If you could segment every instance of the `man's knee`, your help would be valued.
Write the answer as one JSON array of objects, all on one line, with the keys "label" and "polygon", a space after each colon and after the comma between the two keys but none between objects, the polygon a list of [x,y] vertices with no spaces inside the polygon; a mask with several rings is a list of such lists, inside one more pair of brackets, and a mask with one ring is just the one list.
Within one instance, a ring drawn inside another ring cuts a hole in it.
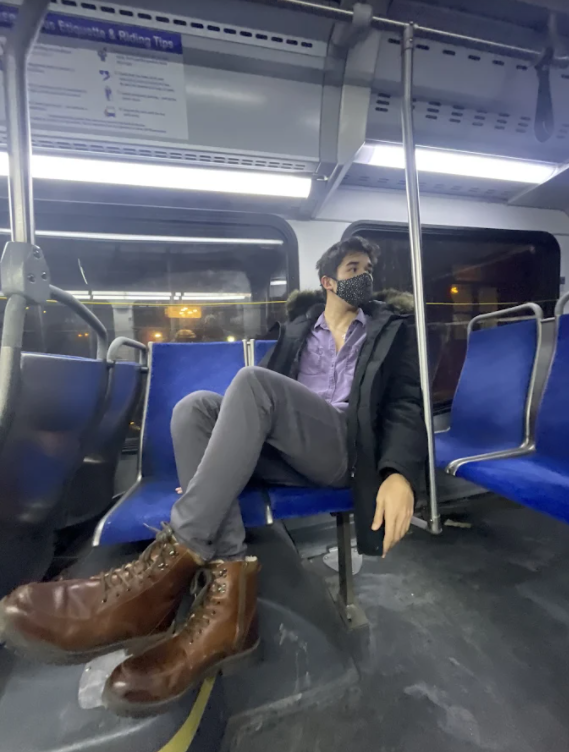
[{"label": "man's knee", "polygon": [[238,389],[242,387],[250,388],[254,389],[259,386],[263,386],[273,373],[267,369],[256,366],[246,366],[248,367],[241,368],[233,379],[232,386]]},{"label": "man's knee", "polygon": [[198,390],[187,395],[175,405],[172,415],[171,424],[172,432],[181,426],[194,419],[196,412],[209,414],[213,412],[217,412],[220,400],[219,395],[209,391],[203,390]]}]

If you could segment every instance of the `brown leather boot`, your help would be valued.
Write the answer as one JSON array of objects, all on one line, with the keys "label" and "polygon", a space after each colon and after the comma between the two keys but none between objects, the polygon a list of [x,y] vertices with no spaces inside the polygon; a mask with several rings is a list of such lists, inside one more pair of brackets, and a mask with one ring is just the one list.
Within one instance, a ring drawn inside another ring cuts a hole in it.
[{"label": "brown leather boot", "polygon": [[184,594],[203,561],[198,556],[178,542],[169,526],[165,526],[153,542],[138,559],[121,567],[84,580],[62,580],[21,586],[0,602],[0,639],[21,655],[47,663],[72,664],[85,662],[97,656],[123,647],[131,650],[142,649],[162,638],[170,626]]},{"label": "brown leather boot", "polygon": [[206,571],[207,581],[196,597],[190,617],[180,631],[141,654],[128,659],[115,669],[107,681],[103,695],[103,703],[118,715],[135,716],[153,715],[165,711],[207,677],[215,675],[219,671],[236,670],[252,660],[259,645],[257,614],[257,574],[260,567],[256,558],[249,558],[244,561],[227,562],[219,561],[211,563]]}]

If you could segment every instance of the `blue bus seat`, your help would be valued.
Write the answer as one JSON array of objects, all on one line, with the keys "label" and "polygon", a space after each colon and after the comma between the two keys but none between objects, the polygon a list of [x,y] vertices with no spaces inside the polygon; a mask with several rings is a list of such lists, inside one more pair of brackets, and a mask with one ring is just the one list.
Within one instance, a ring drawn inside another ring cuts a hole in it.
[{"label": "blue bus seat", "polygon": [[[144,419],[139,480],[103,519],[99,525],[94,540],[94,544],[111,544],[150,539],[155,535],[152,529],[159,529],[161,522],[169,520],[171,509],[177,498],[176,489],[178,481],[170,430],[170,422],[174,406],[190,392],[205,389],[223,394],[240,368],[245,365],[243,343],[172,343],[151,345],[149,367],[149,385]],[[240,500],[246,525],[254,526],[266,524],[266,496],[259,491],[247,490]]]},{"label": "blue bus seat", "polygon": [[117,361],[109,365],[109,381],[102,418],[89,438],[86,457],[75,475],[67,492],[58,528],[72,526],[101,515],[112,503],[114,491],[114,477],[131,418],[138,402],[142,383],[142,366],[135,362]]},{"label": "blue bus seat", "polygon": [[537,417],[536,432],[536,451],[530,455],[468,463],[458,468],[457,475],[512,500],[550,515],[565,522],[569,522],[569,390],[566,386],[569,382],[569,313],[559,318],[556,348],[548,380]]},{"label": "blue bus seat", "polygon": [[288,519],[330,513],[353,512],[353,500],[350,488],[273,486],[268,489],[273,519]]},{"label": "blue bus seat", "polygon": [[13,416],[0,456],[0,596],[25,580],[42,578],[53,554],[53,536],[67,484],[83,459],[88,438],[100,419],[100,412],[107,385],[107,365],[105,361],[34,353],[23,353],[21,363],[21,382]]},{"label": "blue bus seat", "polygon": [[512,323],[471,332],[466,357],[451,409],[451,425],[449,430],[435,435],[437,467],[444,468],[457,459],[521,447],[525,439],[526,408],[538,343],[538,330],[536,320]]},{"label": "blue bus seat", "polygon": [[[138,541],[149,540],[155,537],[155,532],[161,529],[161,523],[169,521],[172,507],[179,497],[175,489],[178,481],[149,479],[138,482],[123,498],[120,503],[108,517],[101,532],[99,544],[110,545]],[[246,527],[256,527],[265,525],[267,521],[265,503],[261,492],[254,490],[246,490],[240,497],[241,512]]]}]

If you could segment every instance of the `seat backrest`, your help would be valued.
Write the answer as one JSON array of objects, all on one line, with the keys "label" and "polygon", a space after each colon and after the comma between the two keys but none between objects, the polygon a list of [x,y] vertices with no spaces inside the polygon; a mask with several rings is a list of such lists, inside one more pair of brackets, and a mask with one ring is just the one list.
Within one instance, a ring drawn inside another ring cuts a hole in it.
[{"label": "seat backrest", "polygon": [[107,365],[105,361],[25,352],[22,356],[20,388],[12,421],[0,454],[0,526],[4,520],[13,526],[20,523],[28,525],[41,524],[53,514],[63,499],[63,490],[83,458],[88,437],[99,421],[107,383]]},{"label": "seat backrest", "polygon": [[178,343],[152,344],[150,350],[150,364],[148,397],[146,402],[142,443],[142,476],[157,478],[173,478],[177,476],[170,430],[170,424],[173,408],[182,398],[194,391],[207,390],[223,394],[240,368],[245,365],[243,344],[239,342],[223,343]]},{"label": "seat backrest", "polygon": [[538,344],[538,324],[534,319],[473,331],[470,336],[465,360],[451,409],[451,430],[454,436],[468,441],[471,445],[480,444],[491,450],[492,446],[520,446],[525,437],[527,401]]},{"label": "seat backrest", "polygon": [[536,428],[536,445],[538,453],[560,460],[569,461],[569,313],[559,318],[555,351],[543,397],[539,409]]},{"label": "seat backrest", "polygon": [[88,446],[89,455],[107,459],[112,458],[121,449],[127,432],[130,419],[139,397],[142,378],[142,370],[140,365],[134,362],[118,361],[110,366],[108,389],[106,397],[104,413],[101,420],[93,434]]},{"label": "seat backrest", "polygon": [[129,426],[130,421],[139,399],[142,382],[142,368],[138,363],[120,361],[110,364],[107,394],[102,409],[102,418],[89,437],[86,446],[86,457],[68,486],[58,523],[58,529],[75,525],[100,515],[111,505],[114,493],[114,477]]},{"label": "seat backrest", "polygon": [[269,351],[276,345],[276,340],[256,340],[254,344],[254,359],[255,365],[258,365]]}]

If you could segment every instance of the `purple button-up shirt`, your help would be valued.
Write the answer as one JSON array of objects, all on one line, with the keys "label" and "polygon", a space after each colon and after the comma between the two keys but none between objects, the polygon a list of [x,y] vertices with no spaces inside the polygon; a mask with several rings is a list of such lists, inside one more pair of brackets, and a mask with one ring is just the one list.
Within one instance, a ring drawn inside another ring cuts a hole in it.
[{"label": "purple button-up shirt", "polygon": [[348,329],[341,349],[337,352],[333,336],[323,314],[319,317],[307,339],[301,354],[297,380],[339,410],[346,410],[348,402],[358,356],[366,336],[367,318],[360,308],[356,317]]}]

